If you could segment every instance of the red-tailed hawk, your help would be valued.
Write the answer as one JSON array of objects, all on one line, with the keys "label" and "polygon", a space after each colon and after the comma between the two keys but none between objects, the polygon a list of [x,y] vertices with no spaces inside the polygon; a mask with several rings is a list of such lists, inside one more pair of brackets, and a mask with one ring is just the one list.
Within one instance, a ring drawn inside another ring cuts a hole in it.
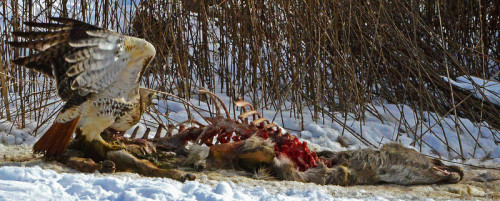
[{"label": "red-tailed hawk", "polygon": [[146,92],[140,93],[139,86],[140,78],[155,55],[155,49],[152,44],[142,39],[124,35],[76,20],[65,18],[50,18],[54,23],[25,22],[25,25],[45,29],[28,32],[13,32],[14,35],[30,39],[26,42],[9,42],[13,47],[25,47],[37,50],[39,52],[25,57],[14,59],[14,63],[43,73],[56,80],[58,94],[66,103],[50,128],[36,143],[33,148],[35,152],[44,152],[46,156],[59,156],[63,154],[71,139],[76,128],[81,129],[82,135],[87,142],[100,145],[106,150],[117,150],[120,146],[109,144],[101,138],[101,132],[108,127],[121,131],[127,130],[135,124],[142,113],[141,94],[146,95]]}]

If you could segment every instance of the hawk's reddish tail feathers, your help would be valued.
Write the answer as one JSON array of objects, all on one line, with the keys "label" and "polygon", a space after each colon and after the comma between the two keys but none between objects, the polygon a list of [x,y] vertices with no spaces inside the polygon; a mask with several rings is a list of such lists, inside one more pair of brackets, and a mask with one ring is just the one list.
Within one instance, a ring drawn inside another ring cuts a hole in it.
[{"label": "hawk's reddish tail feathers", "polygon": [[40,152],[45,153],[45,157],[58,157],[62,155],[67,147],[78,124],[81,117],[77,117],[72,120],[68,122],[64,123],[60,123],[54,122],[44,135],[36,142],[33,148],[34,152]]}]

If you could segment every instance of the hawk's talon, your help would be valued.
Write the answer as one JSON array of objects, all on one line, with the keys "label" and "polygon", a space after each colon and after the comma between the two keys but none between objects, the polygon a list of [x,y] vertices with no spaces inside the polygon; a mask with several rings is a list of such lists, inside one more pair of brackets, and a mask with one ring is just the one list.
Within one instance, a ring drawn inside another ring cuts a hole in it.
[{"label": "hawk's talon", "polygon": [[109,151],[116,151],[121,150],[126,148],[122,145],[118,143],[120,142],[116,141],[113,141],[109,143],[105,142],[106,143],[105,146],[108,152]]}]

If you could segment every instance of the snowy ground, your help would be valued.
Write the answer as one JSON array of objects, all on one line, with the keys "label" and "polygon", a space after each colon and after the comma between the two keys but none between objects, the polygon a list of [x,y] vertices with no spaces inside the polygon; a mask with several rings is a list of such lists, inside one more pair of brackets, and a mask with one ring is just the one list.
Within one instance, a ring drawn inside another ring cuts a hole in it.
[{"label": "snowy ground", "polygon": [[[29,146],[0,146],[1,153],[13,153],[0,159],[0,200],[416,200],[469,199],[500,199],[500,171],[491,171],[466,169],[466,175],[463,181],[458,184],[446,185],[404,186],[391,185],[342,187],[330,185],[321,186],[316,184],[284,181],[271,181],[255,180],[242,176],[245,173],[223,170],[212,172],[195,172],[197,180],[183,183],[169,179],[159,178],[147,178],[131,173],[102,174],[98,173],[86,174],[79,173],[58,164],[44,162],[39,159],[25,160],[31,156]],[[25,162],[11,162],[13,160]]]},{"label": "snowy ground", "polygon": [[156,178],[143,178],[134,174],[119,174],[111,175],[89,174],[78,174],[58,173],[54,171],[42,169],[39,167],[25,168],[19,167],[2,167],[0,170],[0,199],[5,200],[44,200],[48,199],[65,200],[257,200],[261,199],[268,200],[299,200],[304,198],[318,200],[334,200],[333,196],[317,190],[300,190],[290,189],[287,191],[275,193],[269,192],[265,188],[261,187],[248,188],[246,185],[236,184],[230,181],[213,182],[201,181],[191,181],[182,183],[168,179]]}]

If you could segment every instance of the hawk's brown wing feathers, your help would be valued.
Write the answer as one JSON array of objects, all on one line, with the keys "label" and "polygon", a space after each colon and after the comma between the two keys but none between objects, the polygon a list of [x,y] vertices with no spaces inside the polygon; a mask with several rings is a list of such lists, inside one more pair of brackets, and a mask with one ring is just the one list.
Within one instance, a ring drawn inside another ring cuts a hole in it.
[{"label": "hawk's brown wing feathers", "polygon": [[39,39],[44,39],[59,38],[68,37],[69,35],[69,31],[67,30],[61,30],[56,32],[38,31],[33,31],[29,32],[17,31],[12,32],[12,34],[16,36],[34,40]]},{"label": "hawk's brown wing feathers", "polygon": [[43,31],[38,30],[34,31],[19,31],[13,32],[13,35],[29,39],[28,41],[14,42],[9,42],[10,46],[22,48],[31,48],[40,52],[24,57],[17,58],[12,61],[16,64],[21,65],[45,74],[55,79],[57,83],[57,90],[60,97],[65,101],[76,94],[87,95],[88,91],[81,89],[71,89],[71,84],[77,77],[69,77],[66,73],[73,63],[66,61],[65,57],[72,53],[81,51],[86,48],[70,46],[71,42],[87,39],[92,37],[85,32],[89,31],[104,30],[104,29],[79,21],[67,18],[49,18],[57,23],[24,22],[25,25],[35,28],[47,29]]},{"label": "hawk's brown wing feathers", "polygon": [[60,37],[56,37],[52,38],[39,40],[36,40],[24,42],[10,42],[10,45],[15,47],[30,48],[38,51],[42,51],[46,50],[51,47],[56,45],[67,40],[66,38]]},{"label": "hawk's brown wing feathers", "polygon": [[[67,18],[50,18],[50,19],[62,23],[50,23],[28,22],[24,22],[25,25],[30,27],[48,29],[45,31],[15,31],[11,33],[15,36],[22,37],[33,41],[13,42],[8,42],[11,46],[23,48],[31,48],[42,52],[25,57],[16,58],[13,62],[19,65],[23,65],[27,67],[44,73],[53,78],[52,69],[50,64],[58,59],[64,58],[64,56],[71,48],[67,41],[80,39],[86,37],[85,30],[96,30],[100,28]],[[60,68],[64,66],[59,66]]]}]

